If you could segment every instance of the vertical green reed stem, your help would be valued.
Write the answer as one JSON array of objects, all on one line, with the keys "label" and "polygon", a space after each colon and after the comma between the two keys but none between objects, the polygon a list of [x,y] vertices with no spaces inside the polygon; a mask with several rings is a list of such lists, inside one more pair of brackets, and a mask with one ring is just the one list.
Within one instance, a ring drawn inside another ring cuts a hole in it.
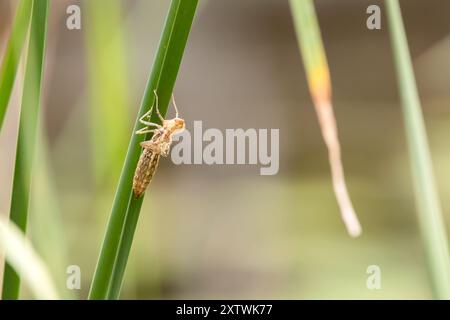
[{"label": "vertical green reed stem", "polygon": [[398,77],[398,83],[400,90],[410,158],[415,190],[415,196],[417,204],[419,221],[428,262],[434,296],[439,299],[450,299],[450,262],[447,238],[438,195],[433,173],[432,164],[420,102],[402,18],[400,6],[398,0],[386,0],[387,12],[392,45]]},{"label": "vertical green reed stem", "polygon": [[[136,120],[134,128],[129,145],[125,163],[121,174],[105,236],[89,294],[89,299],[105,299],[118,296],[127,260],[138,218],[143,198],[135,199],[132,195],[132,181],[134,173],[141,151],[140,142],[149,138],[134,134],[141,126],[138,120],[153,104],[155,98],[153,90],[157,90],[161,114],[165,115],[167,108],[176,79],[195,13],[198,0],[172,0],[165,24],[156,56]],[[151,121],[159,123],[158,117],[153,113]],[[115,292],[109,293],[111,287]]]},{"label": "vertical green reed stem", "polygon": [[[10,219],[18,226],[21,231],[25,233],[27,224],[30,186],[36,131],[40,104],[41,92],[41,83],[43,70],[47,24],[48,0],[34,0],[32,12],[32,17],[30,39],[25,76],[17,146],[13,186],[11,204]],[[20,286],[20,277],[9,264],[6,264],[3,281],[3,290],[2,295],[3,299],[18,299]]]},{"label": "vertical green reed stem", "polygon": [[108,299],[118,299],[120,295],[124,275],[136,228],[140,212],[142,205],[142,200],[140,201],[131,201],[129,206],[120,244],[119,251],[114,270],[112,279],[108,293]]}]

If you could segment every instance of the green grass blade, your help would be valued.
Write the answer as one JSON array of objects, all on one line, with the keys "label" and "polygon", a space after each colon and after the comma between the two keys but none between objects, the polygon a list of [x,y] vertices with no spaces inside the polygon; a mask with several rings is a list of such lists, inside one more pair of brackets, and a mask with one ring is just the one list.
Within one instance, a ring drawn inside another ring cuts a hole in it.
[{"label": "green grass blade", "polygon": [[386,0],[386,6],[390,32],[402,103],[407,138],[417,205],[419,222],[422,231],[423,241],[427,256],[434,296],[440,299],[450,299],[450,262],[447,238],[438,193],[435,183],[430,152],[428,144],[426,131],[417,89],[400,7],[398,0]]},{"label": "green grass blade", "polygon": [[[30,183],[36,132],[40,102],[41,84],[43,69],[47,23],[48,0],[34,0],[33,6],[29,48],[26,67],[21,111],[16,156],[14,176],[11,205],[10,220],[16,224],[23,233],[26,230],[28,211]],[[6,264],[4,273],[2,299],[15,299],[19,298],[20,280],[19,276],[12,267]]]},{"label": "green grass blade", "polygon": [[[131,241],[121,240],[127,238],[134,230],[143,198],[137,199],[132,199],[132,181],[134,173],[141,151],[140,142],[149,137],[144,137],[133,134],[141,127],[138,120],[149,108],[154,102],[154,88],[158,92],[160,112],[165,115],[175,82],[197,6],[197,0],[173,0],[169,10],[156,56],[137,117],[114,201],[113,206],[91,288],[89,296],[90,299],[105,299],[111,296],[117,296],[118,292],[109,294],[109,288],[121,288],[115,282],[121,282],[128,253],[131,246]],[[114,271],[116,263],[122,259],[126,260],[119,263],[124,266]],[[151,121],[160,122],[155,112]],[[137,210],[127,210],[130,208],[140,208]]]},{"label": "green grass blade", "polygon": [[33,164],[33,173],[31,191],[29,215],[30,215],[30,222],[29,235],[38,254],[42,257],[53,277],[55,284],[63,299],[76,299],[76,290],[67,290],[67,274],[64,272],[69,265],[68,252],[69,247],[67,242],[66,231],[63,216],[58,196],[58,190],[55,184],[56,183],[50,155],[49,143],[44,131],[45,123],[44,119],[38,123],[36,139],[37,148]]},{"label": "green grass blade", "polygon": [[127,215],[124,228],[122,235],[118,254],[113,273],[112,280],[110,286],[107,299],[118,299],[120,295],[121,290],[126,267],[134,236],[135,230],[136,229],[140,211],[142,206],[142,201],[138,201],[132,200],[128,208]]},{"label": "green grass blade", "polygon": [[18,6],[16,16],[13,24],[11,33],[0,70],[0,130],[1,130],[6,111],[13,88],[22,51],[29,26],[33,1],[31,0],[21,0]]},{"label": "green grass blade", "polygon": [[37,299],[58,299],[59,297],[55,286],[48,269],[42,260],[37,254],[33,248],[30,242],[22,232],[13,224],[0,219],[0,252],[5,255],[6,259],[10,265],[22,275],[25,281]]}]

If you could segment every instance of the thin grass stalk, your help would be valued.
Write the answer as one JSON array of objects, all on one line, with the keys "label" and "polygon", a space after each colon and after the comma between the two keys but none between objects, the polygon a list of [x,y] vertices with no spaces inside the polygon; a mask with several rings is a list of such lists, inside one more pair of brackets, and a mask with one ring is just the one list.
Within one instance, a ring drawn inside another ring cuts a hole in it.
[{"label": "thin grass stalk", "polygon": [[16,77],[20,59],[29,28],[31,17],[31,11],[33,3],[33,0],[21,0],[17,8],[17,10],[9,40],[7,45],[2,64],[0,68],[0,132],[2,127],[2,126],[13,88]]},{"label": "thin grass stalk", "polygon": [[434,297],[440,299],[450,299],[450,260],[448,248],[448,242],[438,193],[433,172],[432,163],[424,121],[419,97],[400,7],[398,0],[386,0],[386,7],[390,34],[398,80],[407,139],[417,207],[419,224],[421,229],[424,247],[426,252]]},{"label": "thin grass stalk", "polygon": [[332,102],[330,73],[318,23],[313,1],[311,0],[290,0],[290,6],[299,45],[306,72],[310,93],[312,97],[318,117],[323,137],[327,146],[328,150],[334,191],[339,205],[342,218],[349,234],[354,237],[359,236],[362,230],[348,193],[344,173],[341,157],[341,152]]},{"label": "thin grass stalk", "polygon": [[[17,145],[10,213],[10,220],[17,225],[20,230],[25,233],[27,224],[31,176],[37,124],[40,105],[41,89],[41,83],[43,70],[47,24],[48,0],[34,0],[32,15],[30,38],[24,84]],[[2,299],[18,299],[20,287],[20,277],[10,265],[6,263],[4,273]]]},{"label": "thin grass stalk", "polygon": [[[155,102],[154,90],[158,92],[160,112],[165,116],[177,75],[197,6],[198,0],[173,0],[169,10],[152,70],[147,84],[131,137],[126,158],[119,182],[105,236],[89,294],[89,299],[106,299],[111,296],[118,297],[118,292],[109,294],[109,288],[116,288],[113,290],[120,290],[120,285],[115,284],[116,281],[121,283],[128,255],[131,245],[131,241],[124,240],[134,233],[143,198],[135,199],[132,195],[132,181],[134,173],[141,151],[139,143],[152,136],[148,135],[144,137],[135,133],[141,126],[138,120]],[[161,123],[156,114],[153,113],[151,122]],[[129,210],[129,208],[139,208],[139,210]],[[116,269],[117,264],[124,266]]]}]

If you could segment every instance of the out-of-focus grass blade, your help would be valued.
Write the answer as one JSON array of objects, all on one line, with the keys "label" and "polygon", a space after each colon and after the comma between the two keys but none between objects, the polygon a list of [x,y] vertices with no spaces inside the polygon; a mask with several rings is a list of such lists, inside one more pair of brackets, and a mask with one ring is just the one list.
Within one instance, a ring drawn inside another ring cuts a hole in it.
[{"label": "out-of-focus grass blade", "polygon": [[390,34],[402,103],[405,126],[415,190],[415,197],[417,202],[419,223],[421,227],[424,245],[428,259],[433,290],[436,298],[443,299],[450,299],[450,261],[447,238],[439,197],[435,182],[427,136],[410,55],[400,7],[398,0],[386,0],[386,4]]},{"label": "out-of-focus grass blade", "polygon": [[336,121],[334,115],[331,97],[331,84],[329,70],[323,45],[314,5],[312,0],[290,0],[291,11],[293,16],[295,28],[305,68],[310,91],[319,120],[323,136],[328,149],[334,190],[340,209],[343,220],[350,235],[355,237],[361,234],[361,227],[348,194],[341,158],[340,144],[338,138]]},{"label": "out-of-focus grass blade", "polygon": [[[48,0],[34,0],[32,12],[32,17],[30,39],[25,76],[19,127],[19,134],[17,144],[13,186],[11,204],[10,219],[18,226],[21,231],[25,232],[27,223],[28,213],[29,195],[33,157],[36,139],[35,138],[40,104],[41,88],[47,26]],[[20,280],[19,276],[9,264],[6,264],[4,273],[2,298],[7,299],[15,299],[19,298]]]},{"label": "out-of-focus grass blade", "polygon": [[[132,196],[132,181],[134,173],[141,151],[139,143],[150,136],[144,137],[134,132],[142,127],[138,120],[155,102],[154,90],[158,91],[160,114],[165,115],[174,86],[194,17],[198,0],[172,0],[165,24],[156,56],[141,105],[135,123],[128,149],[127,155],[120,179],[106,233],[91,287],[89,299],[98,299],[115,298],[119,296],[122,280],[142,202],[144,197],[136,199]],[[151,122],[160,123],[155,111],[152,116]]]},{"label": "out-of-focus grass blade", "polygon": [[67,275],[65,271],[69,265],[68,260],[68,248],[60,204],[58,200],[56,187],[54,184],[55,180],[51,168],[51,162],[49,158],[49,149],[47,140],[44,134],[42,121],[39,122],[37,132],[36,143],[39,147],[36,151],[36,158],[34,162],[33,179],[30,203],[30,227],[31,238],[37,251],[47,265],[53,277],[58,290],[61,294],[61,298],[72,299],[76,298],[74,290],[68,290],[66,285]]},{"label": "out-of-focus grass blade", "polygon": [[0,130],[1,130],[4,118],[11,94],[16,76],[19,63],[26,36],[29,28],[33,0],[21,0],[18,6],[16,16],[13,24],[12,29],[0,70]]},{"label": "out-of-focus grass blade", "polygon": [[91,112],[92,149],[94,161],[94,173],[97,186],[105,183],[109,185],[115,182],[121,169],[127,146],[129,130],[129,111],[130,107],[128,93],[129,82],[127,76],[124,38],[121,21],[122,1],[118,0],[110,0],[107,5],[101,1],[86,1],[86,26],[88,62],[88,73],[90,92]]},{"label": "out-of-focus grass blade", "polygon": [[0,252],[5,255],[7,261],[23,278],[32,291],[34,295],[37,299],[58,299],[59,296],[46,266],[39,256],[36,253],[31,244],[26,238],[24,234],[13,224],[1,219],[0,220]]}]

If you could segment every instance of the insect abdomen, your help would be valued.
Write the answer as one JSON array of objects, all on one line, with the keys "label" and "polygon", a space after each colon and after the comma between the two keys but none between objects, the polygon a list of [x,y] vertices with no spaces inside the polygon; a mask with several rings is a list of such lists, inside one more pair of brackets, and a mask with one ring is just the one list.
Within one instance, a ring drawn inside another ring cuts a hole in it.
[{"label": "insect abdomen", "polygon": [[143,194],[150,183],[153,177],[159,162],[160,155],[147,148],[144,148],[137,165],[133,181],[133,192],[136,198],[138,198]]}]

